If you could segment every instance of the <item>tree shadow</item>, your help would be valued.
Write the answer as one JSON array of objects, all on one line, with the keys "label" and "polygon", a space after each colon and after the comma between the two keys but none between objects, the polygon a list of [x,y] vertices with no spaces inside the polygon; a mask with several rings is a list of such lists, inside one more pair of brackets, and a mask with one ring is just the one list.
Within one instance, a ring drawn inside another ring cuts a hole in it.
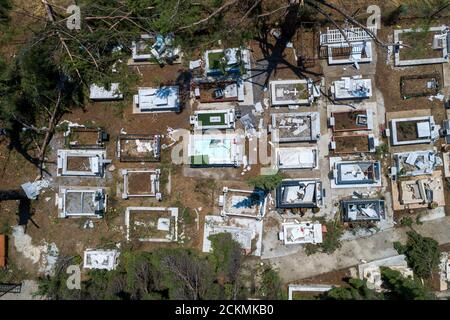
[{"label": "tree shadow", "polygon": [[189,105],[189,99],[191,87],[192,73],[189,71],[185,70],[181,70],[178,75],[175,81],[176,85],[180,88],[179,98],[180,96],[180,104],[182,107],[180,111],[180,112],[184,109]]},{"label": "tree shadow", "polygon": [[[31,140],[24,142],[21,138],[21,134],[23,126],[19,123],[17,121],[13,121],[11,130],[9,132],[9,139],[10,139],[8,147],[9,150],[15,150],[26,159],[29,163],[33,164],[36,168],[40,169],[39,159],[35,157],[31,156],[29,152],[32,148],[30,147],[32,143]],[[50,176],[51,175],[47,170],[43,169],[41,170]]]},{"label": "tree shadow", "polygon": [[267,67],[260,73],[255,75],[256,77],[266,72],[266,76],[262,86],[267,87],[270,78],[276,71],[281,64],[292,70],[298,77],[303,78],[307,77],[307,75],[314,76],[320,76],[321,74],[306,70],[304,67],[297,66],[292,64],[283,57],[283,54],[288,45],[294,37],[298,26],[298,17],[299,5],[294,5],[289,7],[283,21],[280,26],[281,32],[280,36],[276,40],[275,44],[270,44],[268,37],[270,33],[267,27],[262,29],[261,33],[254,39],[259,42],[259,46],[264,57],[264,59],[257,60],[257,63],[264,61],[267,61]]},{"label": "tree shadow", "polygon": [[8,146],[9,150],[15,150],[24,157],[27,161],[36,166],[38,166],[38,162],[39,162],[37,158],[31,156],[28,152],[30,149],[29,147],[31,143],[31,141],[24,143],[21,139],[20,135],[22,131],[23,126],[19,123],[15,121],[12,123],[12,127],[9,133],[10,142]]},{"label": "tree shadow", "polygon": [[28,199],[21,199],[19,203],[18,214],[18,225],[22,226],[27,227],[29,222],[31,222],[36,228],[40,228],[39,225],[31,218],[34,216],[35,212],[31,205],[31,201]]}]

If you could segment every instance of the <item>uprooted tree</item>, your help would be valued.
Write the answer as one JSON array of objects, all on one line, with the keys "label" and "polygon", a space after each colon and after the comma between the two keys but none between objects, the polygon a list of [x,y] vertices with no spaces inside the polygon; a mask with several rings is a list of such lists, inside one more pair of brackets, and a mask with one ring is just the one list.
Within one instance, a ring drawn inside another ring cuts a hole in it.
[{"label": "uprooted tree", "polygon": [[[280,27],[282,40],[270,49],[273,55],[282,59],[282,52],[292,37],[299,22],[317,16],[334,25],[347,38],[340,24],[343,20],[347,24],[365,29],[379,46],[389,45],[365,27],[365,21],[359,21],[354,14],[331,1],[321,0],[202,0],[198,1],[162,0],[124,0],[120,1],[98,0],[81,0],[76,3],[81,9],[81,30],[69,30],[66,25],[67,19],[70,15],[65,8],[53,2],[41,0],[42,9],[39,15],[19,7],[14,9],[15,14],[34,18],[32,31],[14,59],[0,66],[0,119],[6,121],[15,133],[12,138],[21,153],[43,170],[47,148],[58,122],[64,113],[84,103],[83,93],[89,83],[100,83],[106,86],[115,81],[125,85],[126,72],[112,73],[112,67],[121,57],[124,61],[129,54],[129,44],[141,34],[174,34],[176,44],[180,45],[187,58],[195,52],[215,45],[219,39],[226,45],[238,46],[253,38],[263,39],[272,26]],[[0,23],[7,22],[11,7],[10,0],[0,0]],[[432,0],[439,4],[429,17],[437,16],[448,8],[447,0]],[[278,62],[273,58],[266,73],[272,72]]]}]

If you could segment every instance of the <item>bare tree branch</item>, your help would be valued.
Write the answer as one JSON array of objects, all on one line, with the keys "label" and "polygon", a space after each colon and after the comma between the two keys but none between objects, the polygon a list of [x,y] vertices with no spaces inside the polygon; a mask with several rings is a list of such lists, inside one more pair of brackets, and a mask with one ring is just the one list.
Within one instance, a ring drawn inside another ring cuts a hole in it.
[{"label": "bare tree branch", "polygon": [[44,160],[45,162],[45,152],[47,147],[49,143],[55,127],[56,123],[55,124],[56,117],[59,111],[61,102],[61,97],[62,93],[59,89],[57,100],[51,116],[48,122],[48,129],[45,134],[44,139],[40,148],[39,157],[39,162],[40,174],[42,178]]},{"label": "bare tree branch", "polygon": [[279,11],[284,10],[290,7],[292,5],[288,4],[290,5],[286,5],[278,8],[274,10],[267,13],[261,14],[256,17],[258,18],[264,17],[274,14]]},{"label": "bare tree branch", "polygon": [[205,18],[195,22],[187,26],[182,27],[177,30],[177,31],[181,31],[195,26],[201,24],[202,24],[208,21],[215,16],[219,14],[226,9],[231,6],[238,2],[238,0],[232,0],[224,4],[208,16]]},{"label": "bare tree branch", "polygon": [[[46,10],[48,19],[52,24],[56,23],[53,12],[52,8],[49,3],[45,0],[41,0],[41,1],[44,6]],[[65,49],[69,57],[72,62],[74,61],[73,57],[65,41],[61,35],[59,31],[56,31],[62,45]],[[75,68],[77,74],[80,79],[81,83],[83,80],[79,71],[78,68]]]},{"label": "bare tree branch", "polygon": [[314,3],[310,2],[308,2],[309,5],[315,9],[321,14],[327,18],[339,31],[348,44],[350,45],[350,42],[347,36],[344,31],[331,16]]},{"label": "bare tree branch", "polygon": [[316,0],[312,1],[310,0],[306,0],[306,3],[313,5],[310,3],[316,2],[314,3],[319,3],[331,9],[332,9],[340,14],[353,24],[359,27],[368,33],[369,35],[375,42],[383,47],[393,46],[396,44],[392,44],[386,43],[380,39],[368,28],[355,19],[350,15],[342,9],[335,5],[327,2],[328,1],[322,0]]}]

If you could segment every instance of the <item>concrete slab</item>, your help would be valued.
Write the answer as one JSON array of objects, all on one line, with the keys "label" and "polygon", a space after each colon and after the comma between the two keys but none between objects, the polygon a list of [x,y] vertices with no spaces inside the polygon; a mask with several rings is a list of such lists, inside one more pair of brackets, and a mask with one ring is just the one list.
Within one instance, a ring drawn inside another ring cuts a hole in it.
[{"label": "concrete slab", "polygon": [[440,219],[445,217],[445,208],[443,207],[438,207],[438,208],[430,210],[428,210],[426,215],[420,217],[419,220],[422,222]]},{"label": "concrete slab", "polygon": [[444,81],[443,86],[446,87],[450,87],[450,63],[444,63],[443,65],[442,63],[443,73],[443,77]]}]

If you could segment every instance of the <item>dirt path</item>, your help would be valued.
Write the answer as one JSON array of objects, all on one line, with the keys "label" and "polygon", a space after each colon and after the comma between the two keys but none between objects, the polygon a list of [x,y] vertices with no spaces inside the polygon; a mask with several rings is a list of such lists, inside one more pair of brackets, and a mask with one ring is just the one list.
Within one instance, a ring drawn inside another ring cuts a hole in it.
[{"label": "dirt path", "polygon": [[[265,260],[272,264],[278,270],[283,280],[287,283],[340,269],[347,268],[356,265],[362,260],[370,261],[384,258],[398,254],[393,247],[393,242],[398,241],[406,241],[406,232],[410,229],[404,228],[396,228],[379,233],[367,238],[343,242],[341,248],[331,255],[323,254],[319,254],[308,256],[300,249],[297,253],[287,256]],[[446,217],[441,219],[426,222],[422,225],[414,226],[414,229],[422,235],[432,237],[441,244],[450,243],[450,217]]]}]

